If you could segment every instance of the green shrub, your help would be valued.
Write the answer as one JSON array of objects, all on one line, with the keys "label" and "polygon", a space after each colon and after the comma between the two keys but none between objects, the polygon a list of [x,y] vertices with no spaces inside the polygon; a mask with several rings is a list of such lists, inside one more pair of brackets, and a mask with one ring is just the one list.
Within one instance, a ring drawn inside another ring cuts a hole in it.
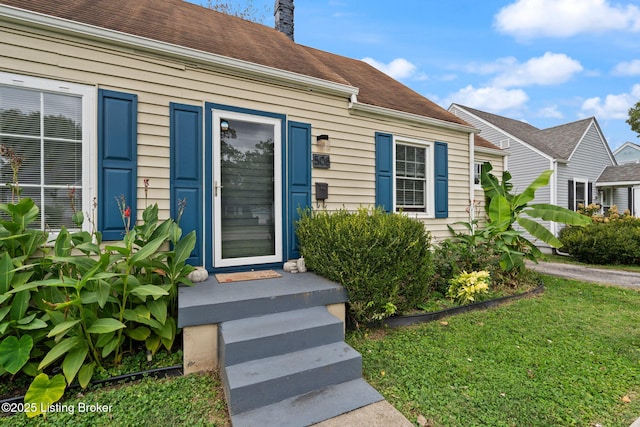
[{"label": "green shrub", "polygon": [[424,228],[423,223],[400,214],[387,214],[381,209],[360,208],[357,212],[350,212],[344,209],[331,213],[324,211],[303,211],[297,225],[297,233],[306,265],[317,273],[344,286],[349,294],[349,315],[356,323],[380,320],[393,314],[397,311],[401,313],[413,309],[429,292],[429,285],[432,274],[432,261],[430,247],[430,235]]},{"label": "green shrub", "polygon": [[583,227],[567,227],[561,230],[559,238],[563,244],[563,250],[582,262],[594,264],[640,264],[640,219],[630,217],[624,219],[608,222],[599,222]]}]

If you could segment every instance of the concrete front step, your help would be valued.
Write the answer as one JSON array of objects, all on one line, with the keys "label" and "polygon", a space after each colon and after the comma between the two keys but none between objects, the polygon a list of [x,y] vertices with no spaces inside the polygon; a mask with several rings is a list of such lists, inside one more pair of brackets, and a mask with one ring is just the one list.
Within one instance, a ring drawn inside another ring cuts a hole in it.
[{"label": "concrete front step", "polygon": [[346,290],[338,284],[311,273],[290,274],[279,270],[282,276],[278,278],[219,284],[213,277],[192,287],[180,287],[178,303],[179,310],[178,327],[182,327],[215,324],[227,321],[311,307],[345,303],[349,299]]},{"label": "concrete front step", "polygon": [[313,307],[305,309],[290,311],[225,322],[220,325],[219,331],[220,353],[220,362],[222,366],[228,366],[256,359],[260,359],[341,341],[343,340],[343,325],[342,321],[329,313],[325,307]]},{"label": "concrete front step", "polygon": [[292,397],[283,401],[231,416],[233,427],[299,427],[312,425],[385,399],[364,380],[360,378],[342,383],[333,385],[304,394]]},{"label": "concrete front step", "polygon": [[360,354],[344,342],[339,342],[272,357],[250,361],[222,368],[223,384],[227,398],[231,415],[235,415],[329,386],[360,378],[362,371],[362,362]]}]

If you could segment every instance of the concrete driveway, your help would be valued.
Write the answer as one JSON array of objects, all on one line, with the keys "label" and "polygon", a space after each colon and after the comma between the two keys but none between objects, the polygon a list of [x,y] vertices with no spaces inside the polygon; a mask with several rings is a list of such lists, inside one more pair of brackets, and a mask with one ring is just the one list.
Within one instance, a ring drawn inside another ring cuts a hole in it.
[{"label": "concrete driveway", "polygon": [[527,262],[527,267],[535,271],[545,274],[571,279],[602,284],[636,289],[640,290],[640,273],[608,269],[596,268],[571,264],[544,262],[541,261],[537,264],[531,262]]}]

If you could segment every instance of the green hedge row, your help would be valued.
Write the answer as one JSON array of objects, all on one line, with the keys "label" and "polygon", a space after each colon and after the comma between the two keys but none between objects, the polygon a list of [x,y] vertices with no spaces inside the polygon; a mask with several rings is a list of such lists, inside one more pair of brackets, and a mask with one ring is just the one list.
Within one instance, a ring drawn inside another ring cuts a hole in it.
[{"label": "green hedge row", "polygon": [[559,238],[563,244],[562,250],[567,252],[581,262],[596,264],[622,264],[627,265],[640,264],[640,219],[631,217],[609,222],[601,222],[582,227],[567,227],[561,230]]}]

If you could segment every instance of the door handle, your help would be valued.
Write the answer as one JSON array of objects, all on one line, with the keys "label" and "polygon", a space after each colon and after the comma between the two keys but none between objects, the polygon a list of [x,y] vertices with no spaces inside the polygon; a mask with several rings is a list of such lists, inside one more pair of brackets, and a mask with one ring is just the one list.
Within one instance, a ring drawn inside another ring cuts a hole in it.
[{"label": "door handle", "polygon": [[217,197],[218,195],[218,189],[222,189],[223,187],[222,185],[218,185],[218,183],[215,179],[214,182],[214,197]]}]

